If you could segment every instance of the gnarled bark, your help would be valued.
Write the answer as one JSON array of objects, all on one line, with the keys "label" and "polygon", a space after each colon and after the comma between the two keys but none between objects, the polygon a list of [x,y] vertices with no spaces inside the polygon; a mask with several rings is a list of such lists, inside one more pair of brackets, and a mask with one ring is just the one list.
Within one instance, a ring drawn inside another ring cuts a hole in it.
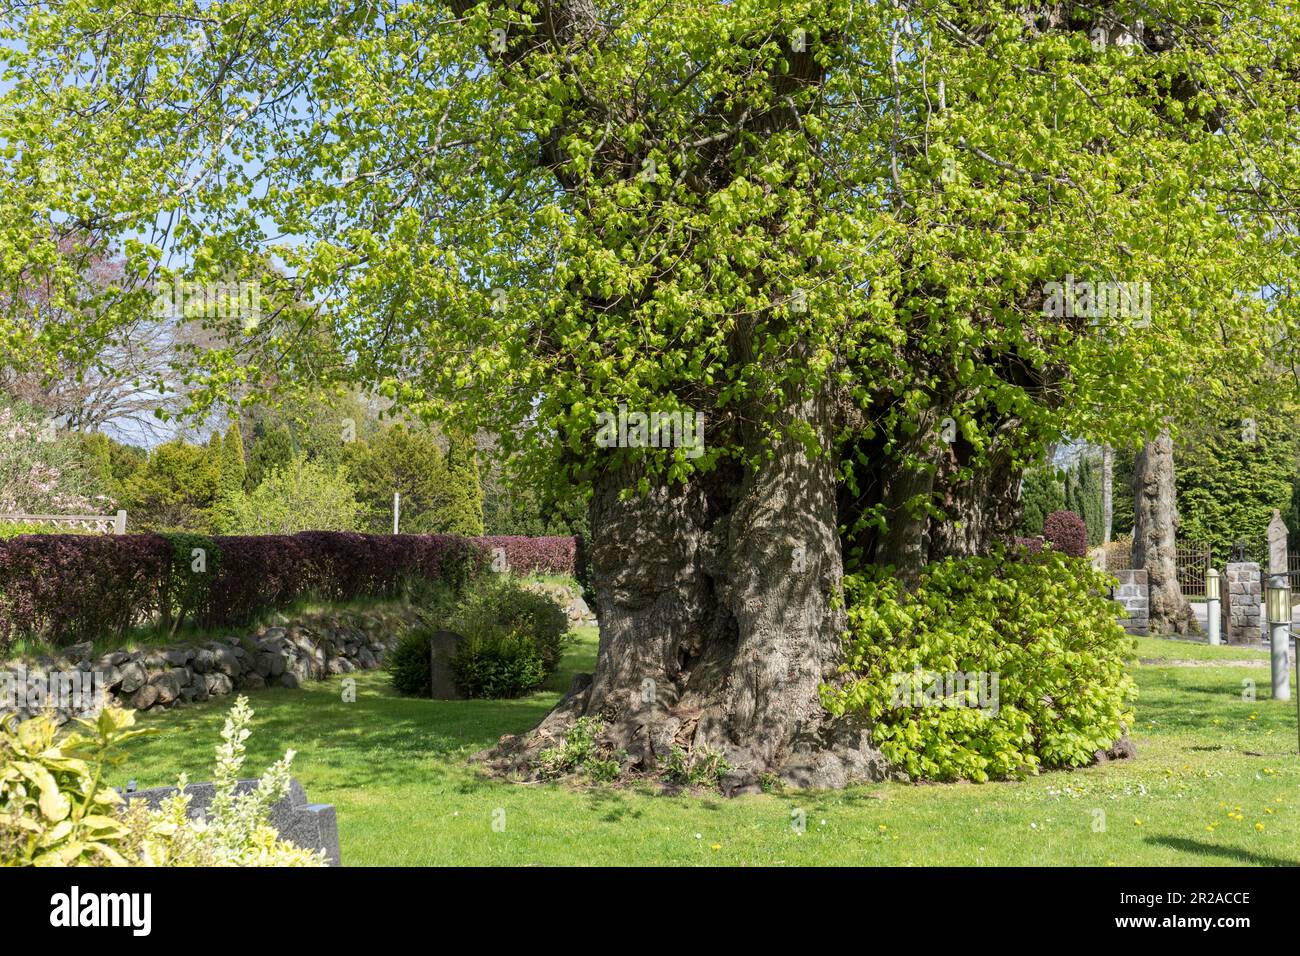
[{"label": "gnarled bark", "polygon": [[[539,750],[556,744],[579,716],[600,717],[605,726],[600,742],[609,749],[626,751],[630,771],[653,775],[672,747],[721,754],[729,768],[721,781],[725,793],[757,791],[761,776],[771,774],[798,786],[834,787],[883,777],[885,766],[859,719],[832,720],[820,705],[819,686],[835,679],[845,625],[840,592],[842,565],[836,522],[835,463],[831,455],[809,456],[799,440],[782,439],[760,466],[676,486],[658,485],[646,496],[622,499],[630,474],[613,471],[599,478],[592,504],[592,584],[597,594],[601,637],[595,674],[581,679],[533,733],[504,740],[480,757],[495,769],[533,776]],[[795,401],[786,411],[813,425],[824,448],[830,448],[830,411],[823,398]]]},{"label": "gnarled bark", "polygon": [[1173,444],[1167,427],[1153,440],[1146,443],[1137,457],[1134,476],[1135,514],[1136,520],[1133,547],[1134,567],[1147,570],[1150,595],[1150,627],[1154,633],[1194,634],[1199,628],[1189,603],[1182,594],[1176,576],[1176,546],[1177,518]]}]

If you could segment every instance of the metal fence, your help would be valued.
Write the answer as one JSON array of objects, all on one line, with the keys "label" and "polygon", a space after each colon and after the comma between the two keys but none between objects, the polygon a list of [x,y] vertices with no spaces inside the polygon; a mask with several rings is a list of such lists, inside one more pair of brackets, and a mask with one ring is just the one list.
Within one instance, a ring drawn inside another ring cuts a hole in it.
[{"label": "metal fence", "polygon": [[126,533],[127,511],[119,511],[114,515],[48,515],[0,514],[0,524],[8,523],[12,524],[46,526],[58,530],[84,531],[94,533],[122,535]]},{"label": "metal fence", "polygon": [[1206,574],[1211,565],[1212,548],[1208,543],[1191,541],[1176,542],[1176,573],[1181,592],[1187,597],[1206,597]]}]

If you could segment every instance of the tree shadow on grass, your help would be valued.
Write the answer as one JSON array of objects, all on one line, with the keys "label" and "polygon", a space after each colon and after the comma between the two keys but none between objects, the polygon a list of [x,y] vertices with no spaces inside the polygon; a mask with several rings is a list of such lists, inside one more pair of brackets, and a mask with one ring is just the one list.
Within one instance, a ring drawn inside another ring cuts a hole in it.
[{"label": "tree shadow on grass", "polygon": [[[278,688],[247,692],[255,714],[244,773],[257,774],[291,747],[298,752],[294,770],[325,778],[328,785],[336,787],[386,785],[456,779],[469,771],[464,764],[469,755],[494,743],[502,734],[523,732],[535,725],[554,704],[554,695],[541,693],[515,700],[439,701],[400,697],[387,686],[382,673],[356,674],[356,700],[344,702],[342,678],[308,684],[297,690]],[[174,783],[175,774],[184,769],[194,781],[209,779],[222,724],[235,699],[233,695],[167,712],[145,715],[140,722],[161,732],[132,744],[128,775],[137,779],[141,787]]]},{"label": "tree shadow on grass", "polygon": [[643,815],[644,810],[633,807],[626,794],[608,787],[599,787],[588,792],[587,798],[592,810],[601,814],[600,821],[608,823],[618,823],[628,819],[640,819]]},{"label": "tree shadow on grass", "polygon": [[1214,846],[1203,842],[1182,837],[1153,835],[1146,838],[1145,843],[1164,847],[1196,856],[1217,857],[1255,865],[1292,867],[1300,865],[1296,859],[1284,859],[1237,848]]}]

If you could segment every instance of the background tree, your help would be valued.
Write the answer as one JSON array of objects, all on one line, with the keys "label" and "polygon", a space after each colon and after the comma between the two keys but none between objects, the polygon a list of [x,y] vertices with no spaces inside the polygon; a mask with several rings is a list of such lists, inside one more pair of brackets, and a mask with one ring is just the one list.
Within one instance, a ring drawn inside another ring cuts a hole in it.
[{"label": "background tree", "polygon": [[1267,563],[1267,528],[1273,509],[1287,510],[1291,502],[1300,444],[1294,409],[1251,409],[1248,414],[1220,415],[1199,426],[1185,429],[1185,440],[1179,451],[1176,484],[1181,536],[1209,544],[1217,567],[1226,561],[1236,540],[1247,540],[1252,558]]},{"label": "background tree", "polygon": [[1042,535],[1044,522],[1047,516],[1066,507],[1064,487],[1055,468],[1049,465],[1041,465],[1025,470],[1022,491],[1022,508],[1021,531],[1027,535]]},{"label": "background tree", "polygon": [[476,450],[473,437],[455,428],[449,430],[446,463],[446,496],[438,520],[441,532],[471,536],[482,535],[484,531],[483,501]]},{"label": "background tree", "polygon": [[123,501],[133,528],[160,531],[188,531],[207,533],[213,531],[212,512],[218,497],[221,475],[221,447],[191,445],[180,440],[162,443],[151,451],[145,464],[124,482]]},{"label": "background tree", "polygon": [[300,457],[282,469],[276,468],[254,490],[239,494],[230,504],[229,533],[249,535],[270,534],[289,534],[310,530],[349,531],[359,528],[363,510],[342,466],[330,466]]},{"label": "background tree", "polygon": [[448,480],[447,465],[435,434],[426,428],[412,429],[399,423],[383,430],[369,441],[359,440],[347,449],[347,470],[364,511],[363,523],[367,530],[377,533],[391,532],[393,496],[395,492],[401,494],[401,530],[406,533],[434,533],[444,530],[441,514],[447,494]]}]

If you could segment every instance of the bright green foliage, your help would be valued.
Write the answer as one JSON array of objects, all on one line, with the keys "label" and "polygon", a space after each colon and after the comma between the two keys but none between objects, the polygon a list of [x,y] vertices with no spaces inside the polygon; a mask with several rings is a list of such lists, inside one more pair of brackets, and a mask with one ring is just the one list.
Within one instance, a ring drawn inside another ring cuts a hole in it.
[{"label": "bright green foliage", "polygon": [[1056,469],[1050,466],[1038,466],[1025,471],[1022,493],[1023,514],[1021,525],[1022,534],[1031,535],[1041,535],[1043,528],[1043,523],[1048,514],[1066,507],[1063,486]]},{"label": "bright green foliage", "polygon": [[[1090,40],[1091,14],[1048,25],[1025,17],[1022,3],[910,5],[834,0],[591,4],[601,27],[552,16],[552,3],[323,4],[160,0],[127,22],[92,4],[15,8],[2,27],[5,192],[0,198],[0,262],[5,285],[34,284],[96,312],[84,328],[35,326],[15,307],[0,314],[0,349],[33,364],[92,353],[103,332],[145,307],[165,245],[191,278],[261,277],[268,308],[259,326],[208,318],[211,346],[189,356],[196,403],[244,394],[248,384],[338,379],[372,381],[400,405],[502,435],[504,445],[582,485],[607,462],[632,456],[679,479],[732,458],[758,460],[764,435],[808,433],[804,422],[780,415],[790,395],[829,394],[867,414],[856,430],[894,454],[924,408],[942,406],[977,459],[996,446],[1027,462],[1060,434],[1118,441],[1153,429],[1195,381],[1215,385],[1297,342],[1294,297],[1256,298],[1262,288],[1289,288],[1297,272],[1292,196],[1300,183],[1293,136],[1300,12],[1283,3],[1182,1],[1157,28],[1144,4],[1109,5],[1106,23],[1146,21],[1147,46]],[[707,416],[706,453],[595,447],[595,415],[621,402],[641,409],[695,408]],[[1044,285],[1066,279],[1151,283],[1152,317],[1045,316]],[[68,224],[91,221],[126,258],[122,286],[76,302],[86,250]]]},{"label": "bright green foliage", "polygon": [[546,594],[525,588],[516,579],[506,576],[487,576],[474,584],[467,592],[456,611],[448,619],[449,628],[470,638],[493,639],[513,634],[527,636],[534,644],[541,666],[541,678],[549,676],[557,666],[569,636],[567,618],[562,608]]},{"label": "bright green foliage", "polygon": [[238,423],[232,422],[226,430],[222,447],[222,459],[219,496],[224,499],[231,499],[239,492],[244,490],[247,479],[247,470],[242,436]]},{"label": "bright green foliage", "polygon": [[662,766],[662,776],[665,781],[687,785],[717,788],[721,777],[731,768],[721,754],[706,748],[700,748],[690,751],[674,744],[670,748]]},{"label": "bright green foliage", "polygon": [[128,832],[118,812],[124,800],[109,784],[105,771],[123,761],[122,745],[153,730],[134,729],[134,712],[106,707],[95,719],[76,719],[77,731],[60,736],[58,724],[51,715],[39,715],[18,724],[13,714],[0,717],[0,865],[130,865],[122,845]]},{"label": "bright green foliage", "polygon": [[1297,455],[1300,450],[1300,431],[1294,414],[1274,409],[1229,416],[1188,431],[1186,440],[1175,448],[1175,474],[1181,537],[1211,544],[1215,561],[1221,563],[1229,557],[1234,542],[1242,538],[1250,543],[1252,555],[1262,554],[1273,509],[1285,512],[1289,507],[1297,471]]},{"label": "bright green foliage", "polygon": [[124,500],[125,482],[145,465],[149,454],[143,449],[121,443],[101,433],[95,432],[78,434],[84,453],[89,460],[89,466],[94,473],[98,487],[103,488],[111,506],[104,513],[113,510]]},{"label": "bright green foliage", "polygon": [[362,507],[342,465],[331,467],[299,457],[282,469],[273,470],[252,492],[242,493],[231,501],[227,533],[248,535],[265,534],[290,534],[307,530],[356,531],[361,526]]},{"label": "bright green foliage", "polygon": [[221,447],[218,487],[211,515],[211,524],[217,531],[224,531],[231,527],[233,503],[243,495],[247,480],[247,469],[241,432],[238,423],[232,422],[226,431]]},{"label": "bright green foliage", "polygon": [[461,692],[470,698],[516,698],[540,686],[546,675],[543,661],[533,640],[526,634],[510,632],[490,631],[467,637],[450,661],[453,679]]},{"label": "bright green foliage", "polygon": [[164,800],[158,810],[150,810],[143,801],[134,802],[122,819],[127,829],[124,849],[133,865],[163,866],[326,866],[322,852],[304,849],[281,839],[270,821],[270,808],[285,796],[290,786],[290,766],[296,753],[291,749],[264,772],[253,789],[243,794],[236,792],[245,758],[253,712],[246,697],[240,696],[227,716],[216,751],[215,792],[204,818],[191,818],[188,812],[190,797],[185,793],[186,779],[182,773],[177,794]]},{"label": "bright green foliage", "polygon": [[0,718],[0,865],[201,866],[323,866],[323,855],[280,840],[269,820],[270,807],[287,793],[292,750],[265,771],[256,788],[242,795],[236,793],[252,716],[247,699],[240,696],[228,716],[217,751],[214,798],[204,819],[189,818],[185,774],[180,774],[180,792],[152,810],[143,799],[126,808],[122,797],[110,785],[107,773],[125,761],[124,744],[157,730],[135,728],[135,712],[107,706],[95,719],[77,719],[78,730],[61,736],[55,719],[45,714],[17,724],[11,714]]},{"label": "bright green foliage", "polygon": [[[1015,560],[1003,555],[946,561],[926,567],[918,590],[901,596],[894,580],[846,579],[850,633],[843,685],[823,689],[823,701],[834,714],[862,713],[874,721],[873,738],[893,767],[915,779],[984,781],[1033,774],[1041,767],[1076,767],[1090,762],[1097,750],[1106,749],[1133,724],[1129,704],[1135,688],[1124,667],[1133,645],[1118,622],[1114,605],[1105,597],[1110,579],[1084,562],[1049,551],[1031,559]],[[948,674],[986,674],[982,686],[995,691],[980,701],[971,688],[947,696]]]},{"label": "bright green foliage", "polygon": [[345,457],[349,477],[357,489],[357,497],[365,509],[365,529],[377,533],[391,532],[394,493],[400,493],[400,529],[403,533],[424,534],[444,531],[442,515],[449,491],[446,462],[435,435],[429,429],[414,429],[398,424],[385,429],[368,441],[358,440],[348,447]]},{"label": "bright green foliage", "polygon": [[158,446],[152,450],[145,465],[126,480],[123,490],[124,506],[128,511],[133,529],[160,531],[180,530],[202,532],[211,531],[211,514],[218,495],[221,471],[221,451],[176,440]]}]

